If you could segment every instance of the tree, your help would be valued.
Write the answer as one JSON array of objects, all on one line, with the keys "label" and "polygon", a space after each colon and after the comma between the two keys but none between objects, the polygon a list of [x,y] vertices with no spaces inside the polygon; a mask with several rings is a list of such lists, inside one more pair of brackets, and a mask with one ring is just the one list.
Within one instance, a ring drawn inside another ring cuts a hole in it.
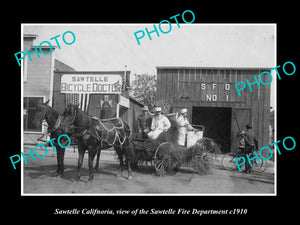
[{"label": "tree", "polygon": [[157,85],[156,77],[155,75],[141,74],[143,75],[135,74],[135,78],[130,87],[130,96],[137,100],[139,102],[143,104],[148,106],[151,110],[154,106],[155,108],[156,96],[156,83]]},{"label": "tree", "polygon": [[157,81],[155,75],[142,74],[142,75],[135,74],[135,79],[132,83],[130,87],[130,96],[132,97],[144,105],[148,106],[151,112],[153,108],[157,106],[161,107],[164,113],[168,113],[172,112],[172,110],[173,98],[169,99],[157,99],[156,90]]}]

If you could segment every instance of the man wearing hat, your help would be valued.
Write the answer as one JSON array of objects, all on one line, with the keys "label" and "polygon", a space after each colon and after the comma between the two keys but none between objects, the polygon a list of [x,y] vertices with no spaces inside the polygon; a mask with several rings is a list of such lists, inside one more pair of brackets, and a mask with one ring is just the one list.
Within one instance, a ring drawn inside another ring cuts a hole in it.
[{"label": "man wearing hat", "polygon": [[[252,126],[249,124],[246,125],[245,139],[246,149],[245,154],[248,154],[248,155],[255,150],[259,149],[258,148],[258,141],[255,134],[252,131]],[[249,162],[247,160],[245,167],[245,171],[246,173],[250,173],[251,169]],[[246,159],[246,155],[245,156]]]},{"label": "man wearing hat", "polygon": [[181,115],[177,117],[178,133],[179,131],[178,140],[178,145],[185,146],[187,131],[195,131],[195,130],[190,124],[187,118],[187,110],[188,109],[184,108],[180,110],[180,113]]},{"label": "man wearing hat", "polygon": [[143,139],[147,139],[148,138],[147,134],[150,130],[151,124],[151,116],[149,114],[148,106],[144,106],[142,109],[142,114],[138,116],[137,120],[138,124],[139,133],[140,133]]},{"label": "man wearing hat", "polygon": [[152,119],[151,127],[151,131],[148,134],[148,136],[149,138],[154,140],[155,139],[159,136],[159,134],[163,132],[163,131],[167,131],[171,126],[171,124],[168,118],[161,113],[161,107],[156,107],[154,110],[155,115],[154,116]]},{"label": "man wearing hat", "polygon": [[246,146],[245,139],[245,133],[247,133],[243,130],[242,132],[241,130],[239,142],[239,146],[238,146],[241,151],[241,152],[245,152],[245,146],[246,148],[245,144]]}]

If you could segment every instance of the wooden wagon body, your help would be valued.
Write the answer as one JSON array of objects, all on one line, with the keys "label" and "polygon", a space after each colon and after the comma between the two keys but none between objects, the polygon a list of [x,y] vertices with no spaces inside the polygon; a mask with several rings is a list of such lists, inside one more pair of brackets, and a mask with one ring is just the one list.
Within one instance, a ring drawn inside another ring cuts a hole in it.
[{"label": "wooden wagon body", "polygon": [[151,162],[151,164],[154,164],[154,167],[158,175],[173,174],[177,171],[183,166],[193,168],[197,173],[202,174],[206,174],[211,173],[212,169],[210,165],[212,160],[211,153],[215,153],[214,144],[212,140],[208,138],[203,138],[203,130],[191,131],[187,133],[187,141],[186,146],[182,146],[178,145],[174,139],[169,138],[167,132],[163,132],[156,140],[145,140],[138,138],[132,138],[131,142],[137,158],[139,162]]}]

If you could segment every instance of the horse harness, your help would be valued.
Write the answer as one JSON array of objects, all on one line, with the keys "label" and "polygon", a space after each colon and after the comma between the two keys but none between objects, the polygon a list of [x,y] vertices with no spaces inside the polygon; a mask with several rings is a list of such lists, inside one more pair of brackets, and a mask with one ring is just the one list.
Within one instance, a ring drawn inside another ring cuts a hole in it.
[{"label": "horse harness", "polygon": [[[98,132],[95,132],[96,136],[96,138],[90,131],[89,133],[99,141],[108,143],[109,145],[113,145],[118,146],[115,144],[117,140],[118,140],[120,144],[119,146],[123,146],[123,145],[127,138],[128,138],[130,138],[130,135],[127,137],[125,133],[124,137],[125,136],[123,140],[121,140],[119,132],[119,130],[125,129],[124,124],[124,122],[119,118],[102,119],[102,120],[97,117],[93,117],[89,116],[93,122],[94,121],[99,122],[106,132],[106,134],[105,138],[99,136]],[[90,127],[83,127],[75,126],[74,124],[75,120],[78,115],[78,111],[76,109],[74,115],[69,123],[71,125],[80,129],[84,129],[84,130],[81,135],[83,135],[88,132],[88,128]],[[109,142],[109,134],[115,131],[115,135],[112,143]],[[116,119],[121,122],[121,126],[119,127],[115,126],[112,122],[113,120],[117,120]],[[103,122],[109,122],[112,124],[112,128],[110,129],[106,126],[105,125]],[[102,132],[102,130],[98,129],[95,126],[95,130],[98,131]]]},{"label": "horse harness", "polygon": [[[59,114],[54,125],[51,129],[49,129],[49,125],[48,124],[48,129],[42,134],[43,135],[36,140],[40,141],[43,141],[42,138],[47,135],[57,130],[59,127],[61,123],[62,119],[63,118],[61,114]],[[44,110],[43,115],[41,118],[40,123],[44,120],[47,112],[47,110]]]},{"label": "horse harness", "polygon": [[59,115],[53,128],[49,129],[49,126],[47,130],[45,130],[47,131],[43,133],[42,136],[37,139],[39,141],[44,141],[44,142],[46,141],[42,140],[43,137],[57,130],[59,127],[62,120],[62,116],[60,115]]},{"label": "horse harness", "polygon": [[[116,118],[106,119],[102,120],[96,117],[91,117],[92,120],[99,122],[106,132],[106,134],[105,138],[103,138],[99,137],[98,133],[96,131],[97,137],[97,139],[102,142],[104,141],[111,145],[115,145],[116,141],[118,140],[120,144],[120,146],[124,146],[123,145],[126,140],[126,138],[128,138],[131,136],[127,137],[125,133],[124,138],[121,142],[121,140],[119,132],[119,130],[125,130],[124,123],[120,118]],[[115,134],[114,139],[112,143],[109,143],[109,135],[111,132],[115,132]],[[120,127],[114,126],[116,125],[112,123],[113,120],[117,120],[116,119],[120,122],[121,122],[121,126]],[[112,124],[112,128],[110,129],[106,126],[105,125],[103,122],[110,122],[108,123]],[[102,132],[103,131],[96,128],[96,130],[98,130]]]}]

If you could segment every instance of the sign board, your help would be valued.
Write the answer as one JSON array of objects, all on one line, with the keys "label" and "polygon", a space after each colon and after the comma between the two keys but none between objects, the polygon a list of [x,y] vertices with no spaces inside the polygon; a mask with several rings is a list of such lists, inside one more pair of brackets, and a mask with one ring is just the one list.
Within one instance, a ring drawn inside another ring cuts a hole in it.
[{"label": "sign board", "polygon": [[181,101],[182,100],[202,101],[209,102],[244,102],[246,98],[244,94],[242,97],[239,97],[234,85],[235,83],[226,82],[228,83],[219,82],[212,82],[192,81],[194,82],[188,81],[181,81],[180,79],[178,86],[178,95]]},{"label": "sign board", "polygon": [[73,93],[98,94],[121,94],[122,81],[122,77],[119,75],[115,75],[107,74],[109,75],[101,74],[64,74],[61,78],[61,82],[60,93]]},{"label": "sign board", "polygon": [[120,94],[120,99],[119,104],[124,107],[129,108],[129,103],[130,105],[129,99],[121,95]]}]

